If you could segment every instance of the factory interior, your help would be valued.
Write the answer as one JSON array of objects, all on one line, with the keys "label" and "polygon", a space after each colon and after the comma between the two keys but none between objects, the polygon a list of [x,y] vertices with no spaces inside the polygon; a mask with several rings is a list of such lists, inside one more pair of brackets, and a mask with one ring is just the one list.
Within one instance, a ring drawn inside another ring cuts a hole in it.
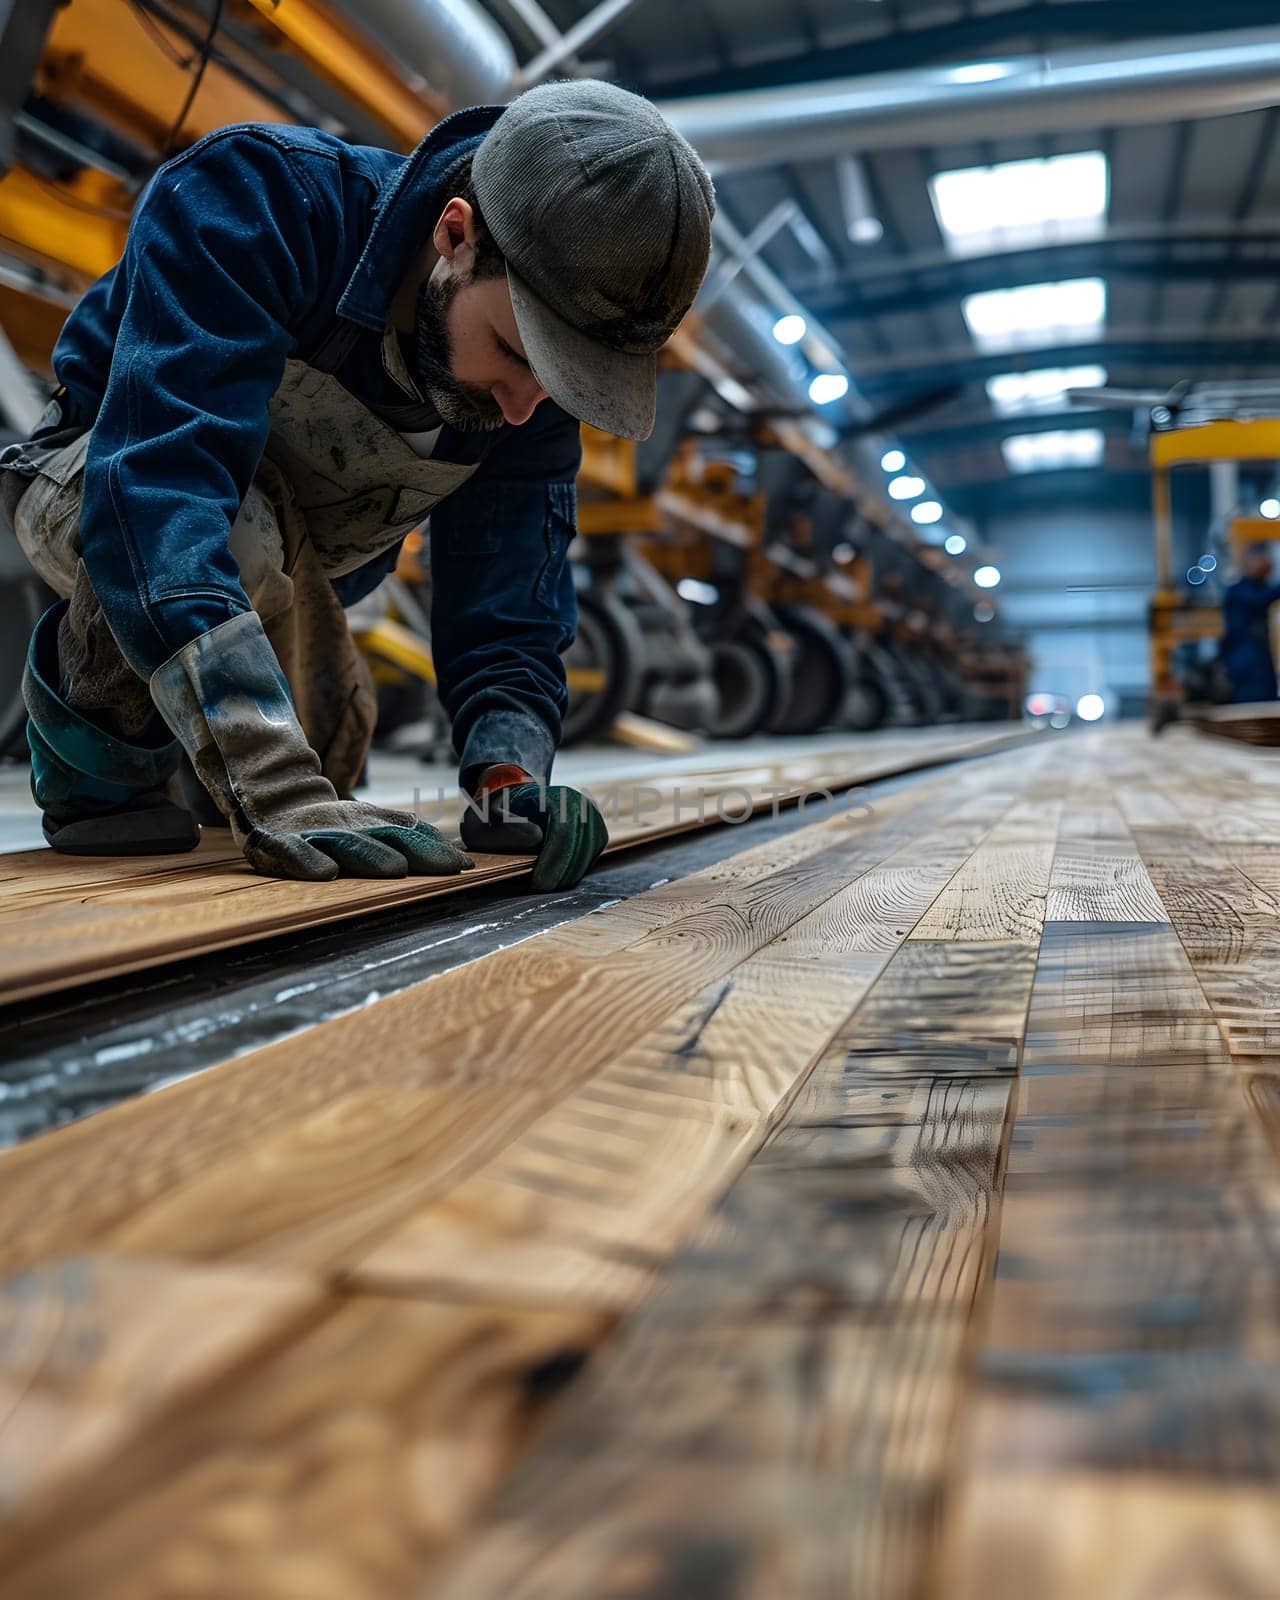
[{"label": "factory interior", "polygon": [[1280,691],[1280,13],[1263,0],[339,0],[0,0],[0,1595],[5,1600],[1276,1600],[1280,1595]]}]

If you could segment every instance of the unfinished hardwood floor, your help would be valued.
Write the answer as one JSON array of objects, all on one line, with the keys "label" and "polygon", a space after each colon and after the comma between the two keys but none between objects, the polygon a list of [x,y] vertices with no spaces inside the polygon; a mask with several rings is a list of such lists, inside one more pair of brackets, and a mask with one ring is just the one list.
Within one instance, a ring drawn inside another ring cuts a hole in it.
[{"label": "unfinished hardwood floor", "polygon": [[1280,988],[1280,769],[1262,753],[1120,730],[1026,746],[935,774],[855,815],[830,817],[1,1156],[0,1562],[5,1600],[688,1600],[1094,1599],[1270,1600],[1280,1566],[1280,1298],[1274,993]]},{"label": "unfinished hardwood floor", "polygon": [[[0,1005],[209,952],[528,874],[532,858],[481,855],[462,877],[373,881],[345,879],[326,884],[282,883],[254,875],[225,835],[207,829],[199,849],[189,855],[128,859],[68,858],[46,849],[0,855]],[[677,834],[723,817],[737,818],[826,789],[837,790],[1009,745],[1026,737],[1019,730],[989,725],[877,736],[819,756],[805,755],[801,740],[792,760],[729,766],[709,751],[661,767],[650,785],[620,784],[598,793],[610,830],[610,850]],[[460,801],[420,804],[418,814],[456,837]]]}]

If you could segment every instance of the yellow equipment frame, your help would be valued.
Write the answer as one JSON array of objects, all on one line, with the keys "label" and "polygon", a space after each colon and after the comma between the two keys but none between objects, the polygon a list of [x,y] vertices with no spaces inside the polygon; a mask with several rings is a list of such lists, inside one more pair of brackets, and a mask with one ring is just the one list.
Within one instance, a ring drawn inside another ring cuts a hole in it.
[{"label": "yellow equipment frame", "polygon": [[[1219,637],[1222,617],[1218,607],[1187,605],[1173,585],[1172,471],[1178,466],[1233,462],[1280,461],[1280,417],[1244,420],[1226,419],[1152,434],[1149,446],[1157,563],[1157,590],[1152,602],[1150,626],[1152,695],[1157,719],[1161,705],[1176,705],[1180,697],[1172,666],[1175,648],[1183,642]],[[1243,542],[1275,538],[1280,532],[1280,525],[1259,521],[1241,518],[1232,528],[1233,543],[1241,526],[1252,530]]]}]

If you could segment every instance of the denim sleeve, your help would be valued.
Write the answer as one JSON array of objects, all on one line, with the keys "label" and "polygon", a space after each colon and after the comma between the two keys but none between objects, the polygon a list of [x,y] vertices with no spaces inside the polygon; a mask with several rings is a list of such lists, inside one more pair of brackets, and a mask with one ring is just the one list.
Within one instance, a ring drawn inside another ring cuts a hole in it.
[{"label": "denim sleeve", "polygon": [[431,517],[432,643],[440,696],[451,721],[462,787],[469,790],[483,767],[504,761],[520,765],[541,781],[548,779],[568,698],[562,654],[573,641],[577,623],[576,597],[567,551],[576,530],[576,473],[581,455],[578,424],[545,401],[527,425],[510,430],[473,478],[438,506]]},{"label": "denim sleeve", "polygon": [[395,569],[403,541],[397,544],[356,569],[342,575],[330,579],[330,583],[344,609],[352,607],[374,591]]},{"label": "denim sleeve", "polygon": [[121,313],[108,380],[86,459],[81,526],[83,560],[113,632],[133,669],[145,677],[194,638],[250,607],[229,547],[229,529],[253,477],[269,432],[268,401],[279,384],[297,329],[314,310],[324,276],[316,240],[323,231],[322,201],[286,151],[258,130],[234,129],[210,136],[157,173],[134,214],[124,255],[110,287]]}]

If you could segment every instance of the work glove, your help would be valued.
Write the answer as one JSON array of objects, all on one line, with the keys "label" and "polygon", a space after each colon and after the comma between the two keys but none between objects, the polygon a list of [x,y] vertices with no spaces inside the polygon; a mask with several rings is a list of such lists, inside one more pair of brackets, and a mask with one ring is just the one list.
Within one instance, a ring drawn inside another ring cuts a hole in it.
[{"label": "work glove", "polygon": [[341,876],[371,878],[456,874],[474,864],[439,832],[410,813],[342,799],[324,776],[298,719],[286,681],[255,611],[236,616],[193,641],[164,663],[149,679],[152,699],[190,757],[197,776],[231,826],[232,834],[253,869],[266,876],[325,881]]},{"label": "work glove", "polygon": [[568,888],[578,883],[609,841],[604,818],[590,797],[568,786],[538,784],[526,770],[510,763],[487,767],[481,774],[471,801],[464,811],[460,831],[466,849],[501,854],[537,854],[531,877],[532,888],[541,892]]}]

